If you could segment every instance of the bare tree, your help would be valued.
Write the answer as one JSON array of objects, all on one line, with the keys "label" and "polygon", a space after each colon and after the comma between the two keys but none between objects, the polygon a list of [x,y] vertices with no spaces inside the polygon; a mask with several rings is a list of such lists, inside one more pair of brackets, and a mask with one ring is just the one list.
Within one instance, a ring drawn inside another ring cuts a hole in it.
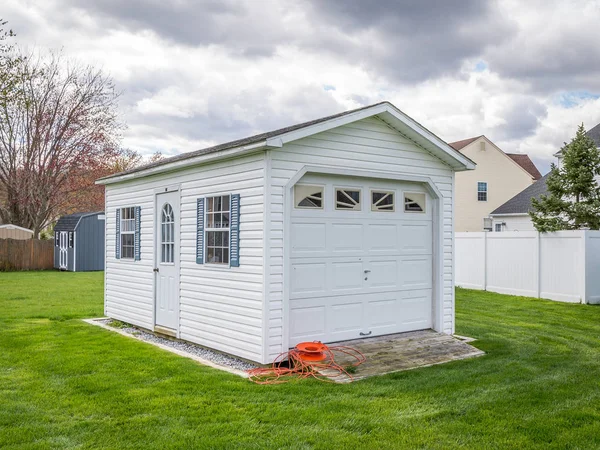
[{"label": "bare tree", "polygon": [[59,215],[77,193],[77,183],[70,182],[70,177],[80,174],[89,168],[95,168],[114,158],[119,153],[118,144],[122,127],[117,117],[117,94],[111,79],[100,70],[65,60],[60,53],[42,56],[24,55],[18,51],[8,55],[7,73],[12,85],[0,91],[0,189],[5,189],[6,201],[0,207],[0,217],[2,221],[33,229],[35,236]]}]

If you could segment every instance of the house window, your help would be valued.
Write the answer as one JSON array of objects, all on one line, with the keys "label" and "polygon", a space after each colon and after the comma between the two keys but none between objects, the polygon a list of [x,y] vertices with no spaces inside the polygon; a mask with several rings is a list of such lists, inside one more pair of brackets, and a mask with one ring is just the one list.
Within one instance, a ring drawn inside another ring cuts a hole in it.
[{"label": "house window", "polygon": [[174,258],[175,238],[174,234],[175,230],[175,221],[173,209],[169,203],[166,203],[163,207],[161,217],[161,263],[174,263]]},{"label": "house window", "polygon": [[393,212],[395,209],[394,196],[394,192],[388,191],[371,191],[371,210],[376,212],[383,211]]},{"label": "house window", "polygon": [[73,248],[74,246],[74,232],[69,232],[68,237],[68,246],[69,248]]},{"label": "house window", "polygon": [[487,201],[488,188],[487,187],[487,182],[478,182],[477,185],[477,197],[478,201]]},{"label": "house window", "polygon": [[503,231],[503,227],[502,225],[504,224],[500,223],[496,223],[498,224],[495,224],[495,231],[497,232],[501,232]]},{"label": "house window", "polygon": [[404,212],[425,212],[425,204],[426,198],[424,193],[404,193]]},{"label": "house window", "polygon": [[120,245],[121,243],[120,256],[123,259],[134,259],[135,226],[135,207],[121,208],[120,221]]},{"label": "house window", "polygon": [[335,208],[338,210],[356,210],[360,211],[361,207],[361,199],[360,201],[361,194],[360,190],[345,189],[338,188],[336,191],[336,201]]},{"label": "house window", "polygon": [[206,226],[205,230],[206,252],[205,262],[216,264],[229,264],[230,250],[230,195],[211,197],[207,198],[206,213]]},{"label": "house window", "polygon": [[294,188],[294,195],[295,207],[299,209],[323,209],[323,196],[324,188],[321,186],[295,185]]}]

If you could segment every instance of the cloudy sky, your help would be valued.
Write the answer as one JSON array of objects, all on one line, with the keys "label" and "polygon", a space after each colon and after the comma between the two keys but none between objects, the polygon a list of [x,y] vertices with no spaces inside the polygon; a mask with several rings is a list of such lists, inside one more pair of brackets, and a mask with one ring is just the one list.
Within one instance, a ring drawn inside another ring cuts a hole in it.
[{"label": "cloudy sky", "polygon": [[546,173],[554,152],[573,136],[579,122],[589,129],[600,122],[600,46],[598,40],[600,1],[569,1],[395,0],[195,0],[43,0],[3,0],[0,15],[18,35],[17,43],[30,47],[57,49],[80,61],[100,66],[112,76],[123,95],[119,106],[127,126],[123,145],[149,154],[159,150],[168,155],[188,151],[380,101],[387,99],[448,142],[484,134],[507,152],[527,152]]}]

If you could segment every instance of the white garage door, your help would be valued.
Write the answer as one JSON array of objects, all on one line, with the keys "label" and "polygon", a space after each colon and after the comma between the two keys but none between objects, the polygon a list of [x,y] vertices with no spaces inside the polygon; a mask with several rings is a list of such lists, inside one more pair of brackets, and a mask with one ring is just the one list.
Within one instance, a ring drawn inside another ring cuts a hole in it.
[{"label": "white garage door", "polygon": [[430,328],[432,324],[432,200],[421,183],[415,183],[342,178],[310,175],[304,177],[294,188],[291,230],[290,346],[306,341],[332,342]]}]

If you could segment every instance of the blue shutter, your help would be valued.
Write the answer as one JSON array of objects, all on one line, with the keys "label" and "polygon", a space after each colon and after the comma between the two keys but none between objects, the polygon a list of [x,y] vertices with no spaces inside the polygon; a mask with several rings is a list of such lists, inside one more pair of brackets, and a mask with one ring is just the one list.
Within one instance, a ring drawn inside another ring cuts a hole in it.
[{"label": "blue shutter", "polygon": [[239,233],[240,211],[240,194],[231,194],[230,225],[230,267],[239,267],[240,264],[239,259]]},{"label": "blue shutter", "polygon": [[196,264],[203,264],[204,236],[204,198],[197,198],[197,225],[196,248]]},{"label": "blue shutter", "polygon": [[136,205],[135,210],[135,224],[134,247],[134,260],[138,262],[141,258],[140,239],[141,212],[141,207]]},{"label": "blue shutter", "polygon": [[120,259],[120,210],[118,207],[116,210],[116,231],[115,236],[116,234],[115,249],[115,257],[116,259]]}]

